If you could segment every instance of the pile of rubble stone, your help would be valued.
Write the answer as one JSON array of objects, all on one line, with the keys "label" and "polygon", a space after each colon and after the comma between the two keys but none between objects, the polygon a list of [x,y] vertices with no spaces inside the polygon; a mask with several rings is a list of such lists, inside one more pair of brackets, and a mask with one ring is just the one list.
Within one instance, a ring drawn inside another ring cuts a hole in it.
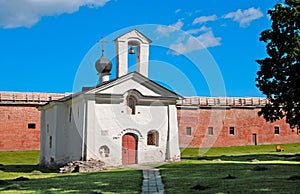
[{"label": "pile of rubble stone", "polygon": [[60,168],[60,173],[65,173],[82,172],[92,172],[99,171],[107,169],[107,168],[104,162],[99,160],[91,159],[87,160],[89,161],[74,161],[69,163],[63,167]]}]

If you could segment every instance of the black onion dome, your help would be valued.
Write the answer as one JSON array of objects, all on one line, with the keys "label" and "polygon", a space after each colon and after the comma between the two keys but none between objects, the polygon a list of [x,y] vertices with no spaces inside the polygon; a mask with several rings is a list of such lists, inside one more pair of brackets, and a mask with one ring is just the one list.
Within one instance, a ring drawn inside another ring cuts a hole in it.
[{"label": "black onion dome", "polygon": [[95,65],[96,69],[99,74],[109,74],[112,68],[112,62],[102,54],[101,58],[96,61]]}]

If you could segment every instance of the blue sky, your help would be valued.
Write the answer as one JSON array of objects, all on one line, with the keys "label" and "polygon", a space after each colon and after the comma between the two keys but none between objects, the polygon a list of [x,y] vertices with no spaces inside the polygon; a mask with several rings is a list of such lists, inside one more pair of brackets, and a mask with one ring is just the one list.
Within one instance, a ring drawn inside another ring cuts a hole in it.
[{"label": "blue sky", "polygon": [[[0,47],[1,51],[0,66],[0,91],[56,92],[60,93],[77,91],[83,86],[89,86],[97,84],[97,77],[94,63],[100,56],[101,47],[97,42],[101,36],[105,36],[108,42],[105,48],[106,55],[112,60],[115,69],[115,54],[113,39],[122,34],[132,29],[137,29],[153,40],[150,50],[149,78],[167,87],[184,96],[218,96],[241,97],[249,96],[258,97],[264,97],[256,87],[254,82],[259,65],[254,60],[266,57],[265,44],[258,41],[261,31],[270,27],[271,23],[266,11],[274,6],[277,0],[239,0],[181,1],[133,0],[129,1],[121,0],[45,0],[41,1],[27,0],[0,0]],[[115,70],[112,73],[111,78],[115,78]]]}]

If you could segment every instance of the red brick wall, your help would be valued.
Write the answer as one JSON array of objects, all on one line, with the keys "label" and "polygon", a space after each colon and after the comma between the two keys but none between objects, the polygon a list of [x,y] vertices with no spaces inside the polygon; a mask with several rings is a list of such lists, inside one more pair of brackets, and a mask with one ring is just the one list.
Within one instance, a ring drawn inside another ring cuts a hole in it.
[{"label": "red brick wall", "polygon": [[[40,146],[40,113],[35,106],[25,105],[1,105],[0,108],[0,150],[12,151],[17,150],[39,150]],[[28,129],[28,123],[36,123],[35,129]]]},{"label": "red brick wall", "polygon": [[[261,117],[259,117],[257,113],[260,109],[242,108],[220,109],[196,109],[178,109],[179,135],[179,139],[180,147],[212,147],[235,146],[254,145],[254,139],[253,134],[256,134],[257,144],[272,144],[289,143],[300,142],[300,135],[297,134],[297,129],[292,130],[285,122],[285,120],[280,120],[273,123],[267,122]],[[192,135],[190,136],[186,134],[186,127],[192,127]],[[208,127],[213,127],[213,135],[208,135]],[[234,127],[234,136],[229,133],[229,127]],[[275,126],[279,127],[279,134],[274,134],[274,128]]]},{"label": "red brick wall", "polygon": [[[267,122],[261,117],[257,115],[259,108],[242,107],[243,103],[238,107],[231,106],[231,108],[225,109],[210,109],[208,105],[209,101],[205,101],[205,108],[197,108],[190,106],[187,108],[177,109],[179,130],[179,139],[180,147],[213,147],[233,146],[254,145],[253,134],[256,134],[257,144],[276,144],[300,142],[300,134],[298,135],[296,130],[291,130],[284,120],[280,120],[273,123]],[[11,100],[11,96],[9,93],[7,98],[10,104],[0,104],[0,150],[38,150],[40,147],[40,113],[34,105],[26,102],[22,105],[12,104],[16,102]],[[35,129],[28,129],[28,123],[36,123]],[[186,135],[186,127],[191,127],[191,135]],[[213,127],[213,135],[208,135],[208,127]],[[274,134],[274,126],[279,127],[279,134]],[[234,127],[234,135],[229,134],[229,127]],[[3,101],[3,98],[5,93],[1,95]],[[201,99],[197,104],[202,103]]]}]

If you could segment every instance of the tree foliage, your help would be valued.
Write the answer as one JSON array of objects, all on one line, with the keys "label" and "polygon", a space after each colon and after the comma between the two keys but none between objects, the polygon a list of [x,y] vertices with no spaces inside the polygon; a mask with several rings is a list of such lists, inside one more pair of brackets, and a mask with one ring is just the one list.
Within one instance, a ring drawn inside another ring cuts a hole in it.
[{"label": "tree foliage", "polygon": [[266,48],[268,56],[264,59],[256,61],[261,66],[257,73],[256,85],[262,93],[266,95],[270,103],[263,107],[259,113],[259,115],[263,115],[266,120],[272,122],[279,119],[286,118],[286,122],[289,123],[291,128],[300,127],[300,48],[300,0],[285,0],[285,3],[278,3],[273,7],[275,8],[268,11],[272,22],[271,29],[264,30],[261,34],[260,41],[266,42]]}]

